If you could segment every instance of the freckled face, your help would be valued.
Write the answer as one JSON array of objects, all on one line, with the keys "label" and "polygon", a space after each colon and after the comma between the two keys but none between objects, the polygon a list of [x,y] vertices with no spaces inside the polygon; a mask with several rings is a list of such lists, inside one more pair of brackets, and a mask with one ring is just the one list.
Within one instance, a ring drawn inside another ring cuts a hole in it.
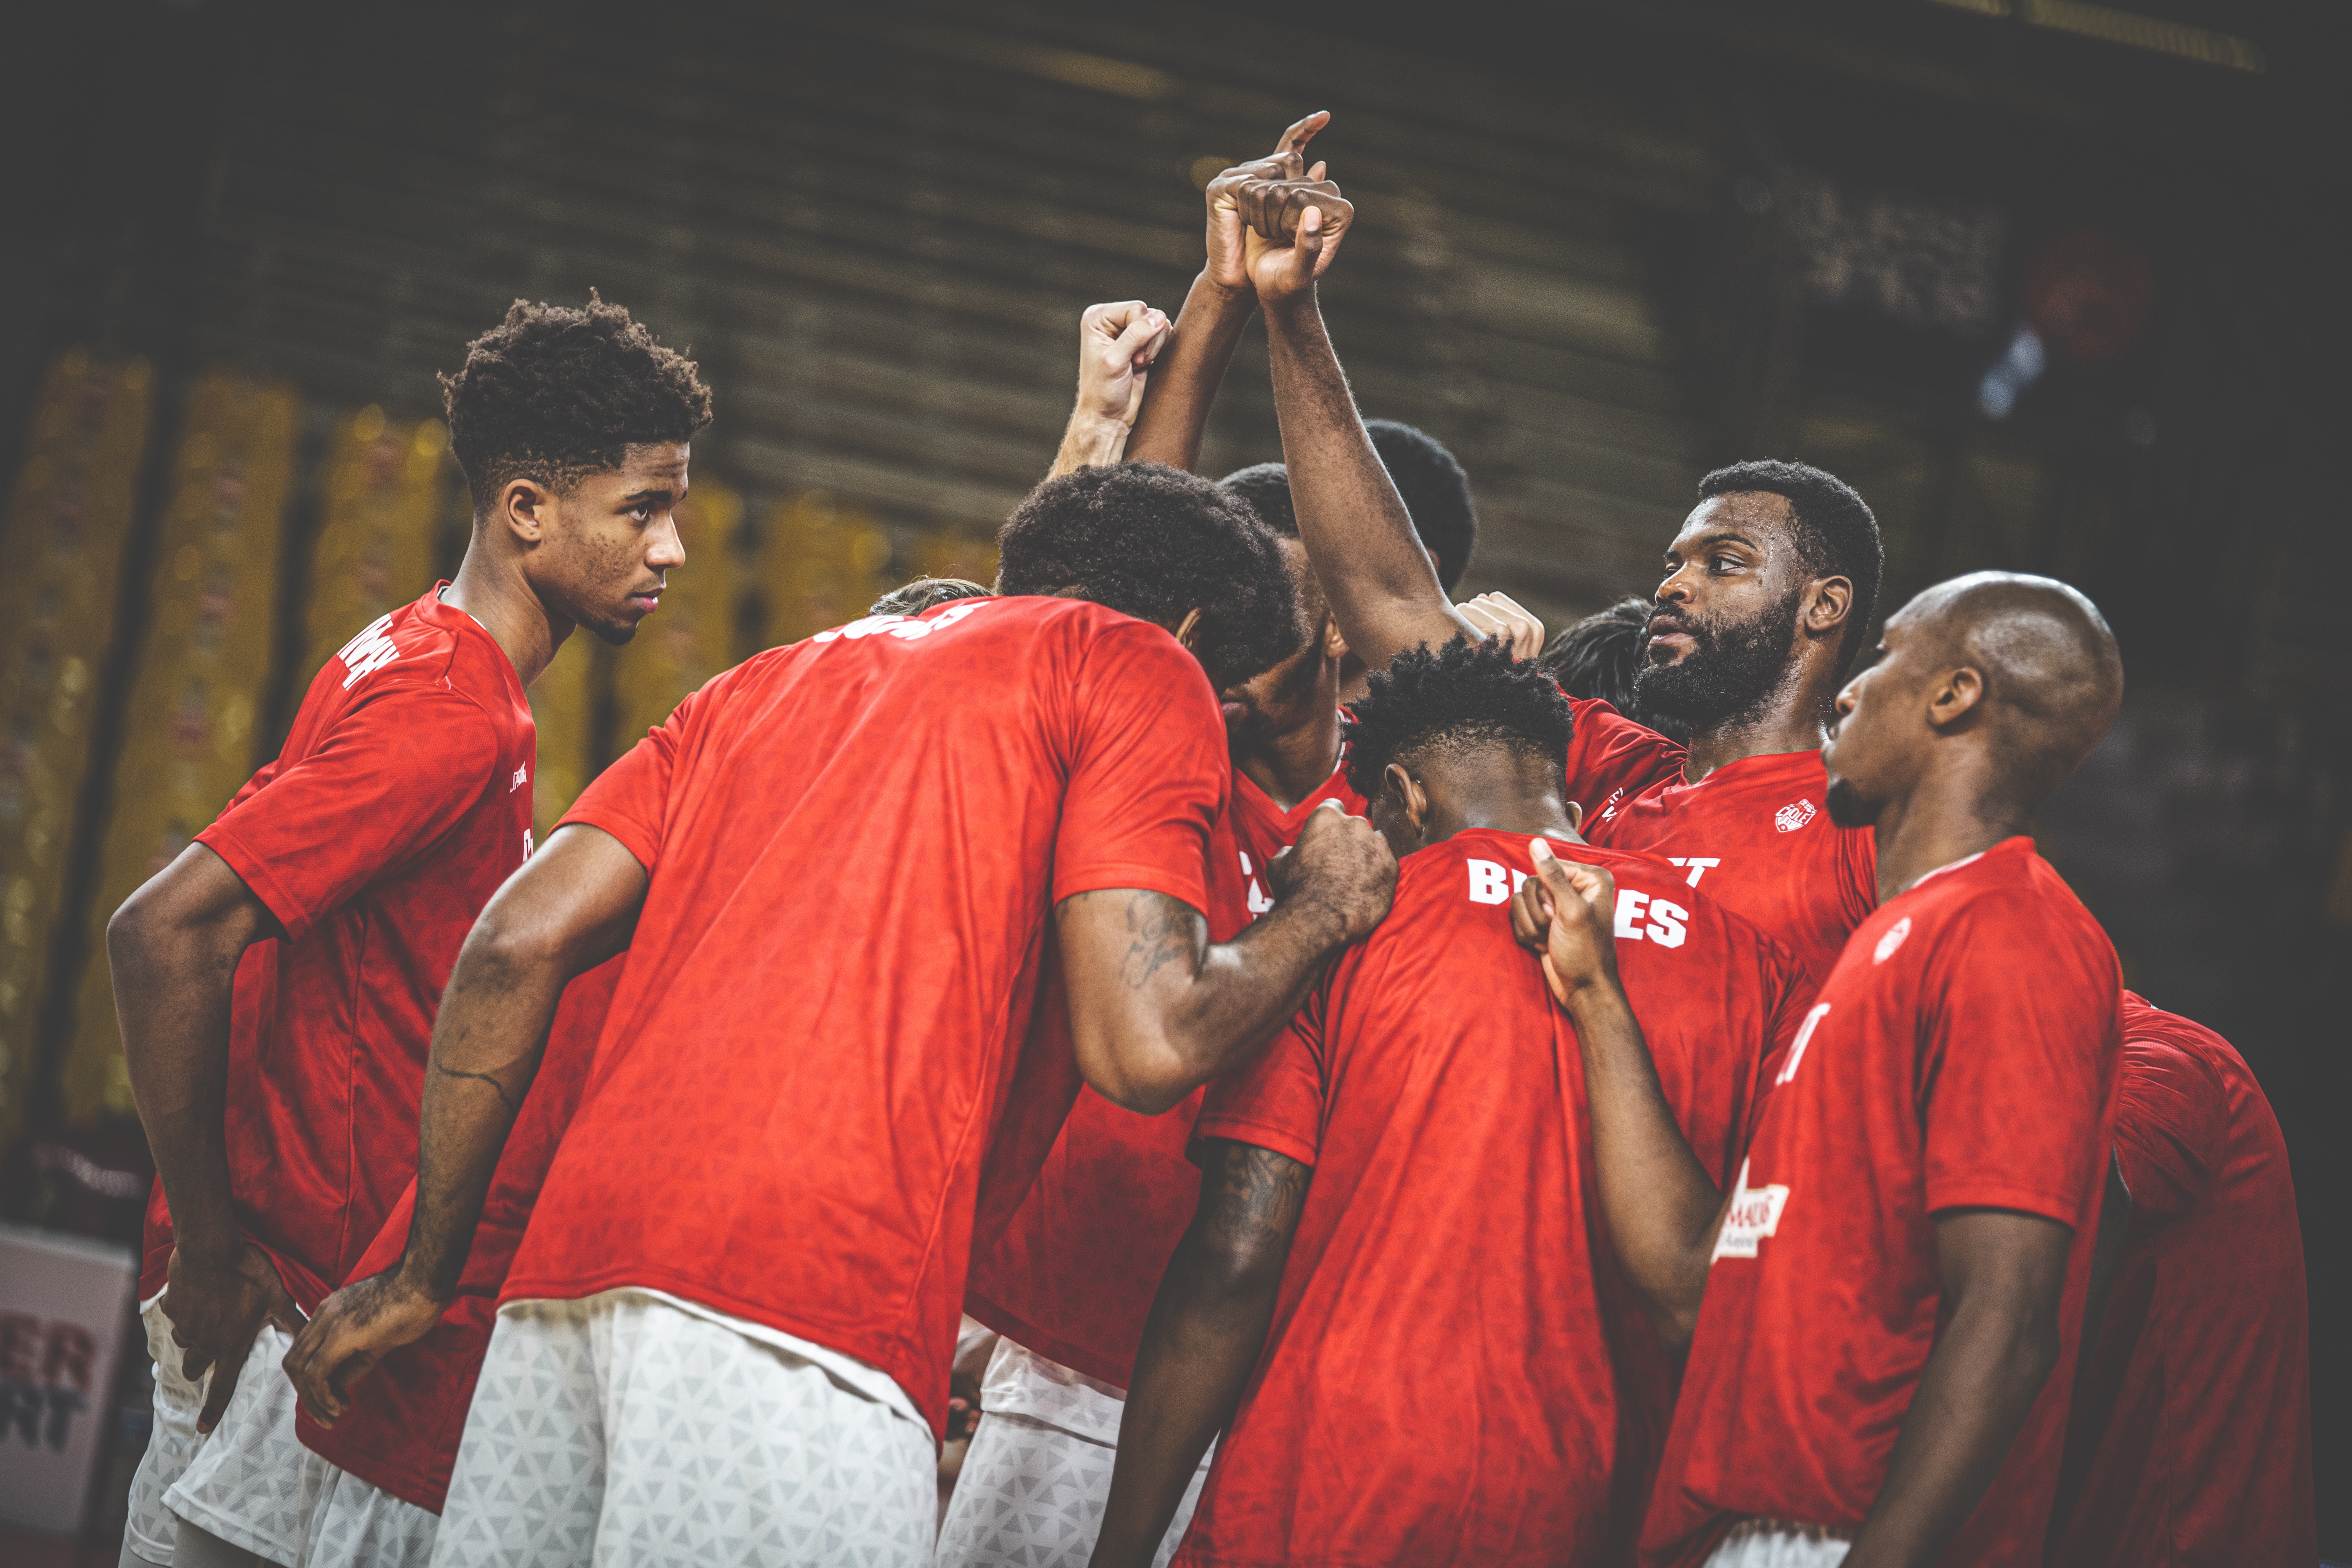
[{"label": "freckled face", "polygon": [[667,571],[684,564],[685,554],[673,510],[688,493],[689,443],[632,444],[619,468],[590,474],[560,499],[555,524],[543,539],[532,574],[539,590],[578,624],[609,644],[625,645],[665,592]]}]

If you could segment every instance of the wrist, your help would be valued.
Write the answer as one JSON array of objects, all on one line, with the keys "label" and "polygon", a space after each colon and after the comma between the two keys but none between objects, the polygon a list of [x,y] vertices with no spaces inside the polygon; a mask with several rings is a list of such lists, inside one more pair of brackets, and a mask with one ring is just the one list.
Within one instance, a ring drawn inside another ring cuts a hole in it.
[{"label": "wrist", "polygon": [[445,1307],[456,1295],[456,1281],[450,1281],[446,1286],[431,1278],[431,1272],[404,1255],[396,1272],[396,1282],[403,1292],[419,1300]]},{"label": "wrist", "polygon": [[1205,267],[1196,277],[1191,293],[1207,304],[1246,310],[1255,305],[1255,288],[1245,279],[1239,283],[1227,283]]}]

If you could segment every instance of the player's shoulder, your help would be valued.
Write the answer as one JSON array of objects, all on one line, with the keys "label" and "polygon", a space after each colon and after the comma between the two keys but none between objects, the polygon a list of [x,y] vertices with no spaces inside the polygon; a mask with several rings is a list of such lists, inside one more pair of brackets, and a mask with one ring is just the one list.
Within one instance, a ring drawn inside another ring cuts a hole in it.
[{"label": "player's shoulder", "polygon": [[1877,931],[1880,944],[1920,940],[1921,951],[1950,954],[1981,971],[2005,970],[2008,983],[2016,983],[2024,972],[2070,965],[2115,971],[2114,947],[2103,929],[2060,875],[2036,851],[2031,839],[2021,835],[1932,873],[1882,907],[1855,933],[1857,942]]},{"label": "player's shoulder", "polygon": [[2248,1072],[2241,1054],[2222,1036],[2196,1021],[2158,1008],[2136,993],[2125,991],[2120,997],[2119,1017],[2128,1076],[2163,1072],[2179,1067],[2221,1082]]}]

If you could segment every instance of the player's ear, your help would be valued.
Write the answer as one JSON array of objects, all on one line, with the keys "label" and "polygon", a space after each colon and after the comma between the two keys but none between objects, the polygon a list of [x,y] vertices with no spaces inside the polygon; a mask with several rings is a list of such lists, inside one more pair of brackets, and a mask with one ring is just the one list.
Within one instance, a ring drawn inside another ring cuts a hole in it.
[{"label": "player's ear", "polygon": [[1979,707],[1984,698],[1985,687],[1981,672],[1972,667],[1961,666],[1945,672],[1937,677],[1930,688],[1927,716],[1931,725],[1939,730],[1948,728]]},{"label": "player's ear", "polygon": [[1383,770],[1383,787],[1392,794],[1418,837],[1424,837],[1429,813],[1429,804],[1426,792],[1401,764],[1392,762]]},{"label": "player's ear", "polygon": [[1190,651],[1196,646],[1198,628],[1203,614],[1202,608],[1195,606],[1188,611],[1173,630],[1173,634],[1180,644]]},{"label": "player's ear", "polygon": [[551,489],[528,478],[510,480],[500,491],[497,504],[496,521],[520,542],[533,545],[542,542],[553,521],[556,500]]},{"label": "player's ear", "polygon": [[1322,656],[1328,659],[1342,659],[1349,654],[1349,647],[1335,617],[1326,612],[1322,637]]},{"label": "player's ear", "polygon": [[1580,832],[1583,811],[1580,803],[1571,800],[1566,803],[1566,809],[1571,827]]},{"label": "player's ear", "polygon": [[1853,607],[1853,589],[1850,579],[1841,575],[1817,579],[1811,584],[1804,616],[1805,627],[1810,633],[1822,634],[1843,626]]}]

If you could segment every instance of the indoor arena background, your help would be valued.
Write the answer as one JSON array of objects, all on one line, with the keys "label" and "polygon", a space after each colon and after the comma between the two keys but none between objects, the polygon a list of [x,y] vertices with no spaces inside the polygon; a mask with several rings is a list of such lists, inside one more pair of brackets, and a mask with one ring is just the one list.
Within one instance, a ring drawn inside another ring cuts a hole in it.
[{"label": "indoor arena background", "polygon": [[[2347,1206],[2342,1060],[2352,1036],[2352,639],[2345,608],[2347,333],[2345,58],[2324,6],[2231,6],[2201,0],[1903,0],[1866,5],[299,5],[96,0],[11,23],[0,272],[0,526],[18,600],[0,643],[0,1118],[8,1219],[130,1237],[146,1179],[98,939],[107,915],[275,752],[306,679],[354,631],[455,565],[467,518],[433,380],[517,295],[578,304],[594,286],[700,361],[719,416],[696,447],[684,568],[649,633],[624,650],[574,637],[536,689],[542,827],[599,768],[707,676],[754,650],[856,616],[876,592],[919,572],[991,575],[992,530],[1046,469],[1069,405],[1078,311],[1098,299],[1178,306],[1201,254],[1201,183],[1312,108],[1336,117],[1316,145],[1360,213],[1325,303],[1364,411],[1426,426],[1467,466],[1482,526],[1465,592],[1504,589],[1559,625],[1655,583],[1658,556],[1708,467],[1747,456],[1803,457],[1853,482],[1885,528],[1888,608],[1930,581],[1977,567],[2053,573],[2084,588],[2114,620],[2130,672],[2125,719],[2036,826],[2042,847],[2112,933],[2137,989],[2225,1033],[2259,1073],[2293,1146],[2310,1272],[2322,1545],[2352,1553]],[[1203,459],[1212,474],[1280,454],[1255,331],[1225,385]]]}]

